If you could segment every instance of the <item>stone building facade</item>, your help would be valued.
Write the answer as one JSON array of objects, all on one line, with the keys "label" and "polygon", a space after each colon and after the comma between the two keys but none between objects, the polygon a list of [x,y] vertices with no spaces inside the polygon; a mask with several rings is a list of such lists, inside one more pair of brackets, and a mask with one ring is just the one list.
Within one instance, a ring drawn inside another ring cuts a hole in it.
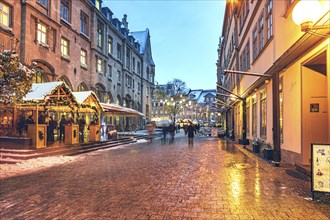
[{"label": "stone building facade", "polygon": [[[300,2],[291,0],[279,1],[268,0],[264,1],[250,0],[242,1],[227,1],[223,26],[218,49],[217,71],[218,77],[218,93],[226,93],[227,95],[218,95],[219,103],[225,102],[222,109],[225,116],[227,135],[237,139],[241,139],[244,131],[248,139],[261,138],[272,145],[274,152],[274,161],[279,163],[281,160],[295,164],[310,165],[311,156],[311,143],[330,143],[330,119],[329,115],[330,109],[329,101],[330,93],[329,62],[330,58],[329,29],[306,32],[293,22],[292,13],[296,4]],[[322,8],[313,25],[329,25],[329,14],[328,1],[314,1]],[[228,96],[230,93],[223,90],[221,86],[243,99]],[[244,74],[230,73],[229,71],[239,71]]]},{"label": "stone building facade", "polygon": [[41,69],[41,74],[36,77],[35,82],[63,81],[74,91],[94,90],[101,102],[114,103],[137,110],[145,114],[148,120],[150,116],[151,106],[150,95],[154,87],[155,65],[152,58],[150,36],[149,30],[130,32],[128,28],[127,14],[120,20],[113,17],[112,11],[107,7],[102,7],[102,0],[60,0],[56,1],[46,0],[4,0],[0,2],[2,19],[0,26],[0,50],[16,50],[20,55],[21,63],[30,67],[34,61],[37,65],[37,68]]}]

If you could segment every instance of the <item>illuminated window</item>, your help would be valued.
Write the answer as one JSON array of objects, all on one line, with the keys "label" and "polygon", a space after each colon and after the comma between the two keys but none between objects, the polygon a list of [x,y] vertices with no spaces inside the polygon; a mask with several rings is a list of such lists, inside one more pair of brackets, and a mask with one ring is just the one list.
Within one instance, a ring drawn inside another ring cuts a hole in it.
[{"label": "illuminated window", "polygon": [[266,95],[266,91],[264,91],[260,93],[261,97],[260,98],[260,126],[261,124],[260,137],[266,139],[267,133],[266,134],[267,124],[267,110]]},{"label": "illuminated window", "polygon": [[252,95],[252,134],[255,138],[257,135],[257,100],[256,93],[253,97]]},{"label": "illuminated window", "polygon": [[279,82],[279,92],[280,108],[280,140],[282,144],[283,142],[283,114],[283,97],[284,99],[283,94],[283,77],[280,77]]},{"label": "illuminated window", "polygon": [[95,0],[95,6],[99,11],[101,6],[100,0]]},{"label": "illuminated window", "polygon": [[80,58],[81,65],[86,66],[87,66],[87,52],[85,50],[81,49]]},{"label": "illuminated window", "polygon": [[97,58],[97,72],[99,73],[103,73],[104,72],[103,67],[103,60],[99,58]]},{"label": "illuminated window", "polygon": [[7,27],[10,27],[11,23],[10,25],[11,21],[10,21],[11,19],[11,8],[3,3],[1,1],[0,3],[0,24]]},{"label": "illuminated window", "polygon": [[47,44],[47,29],[46,25],[42,24],[43,23],[38,23],[37,28],[37,39],[39,43],[42,43]]},{"label": "illuminated window", "polygon": [[61,38],[61,53],[62,57],[67,58],[69,58],[69,41],[67,39],[63,38]]},{"label": "illuminated window", "polygon": [[70,22],[71,18],[70,17],[70,1],[68,0],[61,0],[60,9],[60,15],[61,19],[66,20],[64,21]]},{"label": "illuminated window", "polygon": [[108,53],[111,54],[113,53],[113,40],[111,36],[109,36],[108,39]]}]

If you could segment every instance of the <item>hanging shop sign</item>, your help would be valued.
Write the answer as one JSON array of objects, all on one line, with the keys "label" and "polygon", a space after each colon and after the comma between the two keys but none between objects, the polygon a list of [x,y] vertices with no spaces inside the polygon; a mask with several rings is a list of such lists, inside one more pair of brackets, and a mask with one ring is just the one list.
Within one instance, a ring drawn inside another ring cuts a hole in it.
[{"label": "hanging shop sign", "polygon": [[313,198],[314,200],[314,193],[317,192],[326,193],[330,193],[330,144],[312,144],[311,147],[311,154],[312,158],[311,163],[312,179],[311,177],[312,185],[311,183],[312,188]]}]

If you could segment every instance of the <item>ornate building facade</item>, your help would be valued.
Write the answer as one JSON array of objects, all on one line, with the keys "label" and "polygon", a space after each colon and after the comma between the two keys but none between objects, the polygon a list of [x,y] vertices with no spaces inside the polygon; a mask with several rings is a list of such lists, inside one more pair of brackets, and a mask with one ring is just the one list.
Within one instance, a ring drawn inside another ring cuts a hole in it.
[{"label": "ornate building facade", "polygon": [[47,0],[5,0],[0,2],[0,11],[1,15],[0,26],[0,50],[16,50],[20,55],[21,63],[29,67],[35,62],[41,73],[35,77],[35,82],[63,81],[74,91],[94,90],[101,102],[114,103],[137,110],[145,114],[149,120],[151,109],[151,93],[154,87],[155,67],[152,56],[151,49],[150,34],[148,29],[137,32],[130,32],[128,26],[127,15],[124,15],[121,21],[117,18],[113,18],[113,14],[108,7],[102,7],[102,0],[61,0],[55,1]]},{"label": "ornate building facade", "polygon": [[[273,1],[245,0],[243,1],[227,1],[223,26],[218,49],[217,73],[218,81],[218,93],[223,93],[227,95],[218,95],[225,116],[227,135],[237,139],[242,138],[245,132],[247,139],[261,138],[272,145],[274,152],[274,161],[278,163],[282,160],[295,164],[310,165],[311,153],[310,147],[312,143],[330,143],[330,119],[329,115],[330,109],[329,101],[330,93],[329,63],[330,57],[329,30],[302,31],[302,27],[295,24],[292,18],[292,13],[295,6],[299,1],[286,0],[282,1]],[[329,25],[329,16],[328,1],[316,1],[324,10],[319,13],[313,25]],[[237,95],[234,99],[228,96],[230,93]]]}]

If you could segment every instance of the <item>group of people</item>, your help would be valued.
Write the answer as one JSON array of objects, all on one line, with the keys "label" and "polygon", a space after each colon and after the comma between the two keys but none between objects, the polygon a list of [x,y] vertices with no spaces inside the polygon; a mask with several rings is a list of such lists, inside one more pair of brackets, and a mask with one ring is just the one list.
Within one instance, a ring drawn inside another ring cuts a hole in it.
[{"label": "group of people", "polygon": [[[49,142],[55,141],[54,132],[55,129],[59,129],[59,140],[62,140],[61,141],[65,139],[65,125],[69,125],[75,123],[72,117],[71,117],[67,119],[65,115],[62,115],[60,120],[59,123],[53,119],[53,117],[46,114],[41,113],[38,118],[38,124],[46,124],[47,126],[47,141],[51,141]],[[26,133],[28,130],[28,125],[31,124],[35,124],[35,122],[32,115],[30,115],[26,118],[25,119],[24,115],[20,115],[18,119],[18,132],[21,137],[25,129]],[[79,126],[79,140],[80,142],[84,142],[84,132],[86,124],[86,122],[85,117],[81,116],[77,121],[77,122]],[[96,120],[92,120],[91,124],[96,124]]]},{"label": "group of people", "polygon": [[[172,123],[167,127],[164,126],[162,129],[162,144],[166,144],[167,136],[167,132],[170,135],[169,144],[173,144],[174,143],[174,139],[175,133],[179,133],[180,131],[180,125],[176,126]],[[199,125],[194,125],[193,123],[189,123],[183,127],[185,134],[186,135],[188,136],[188,144],[189,146],[193,146],[193,140],[194,136],[199,129]]]}]

